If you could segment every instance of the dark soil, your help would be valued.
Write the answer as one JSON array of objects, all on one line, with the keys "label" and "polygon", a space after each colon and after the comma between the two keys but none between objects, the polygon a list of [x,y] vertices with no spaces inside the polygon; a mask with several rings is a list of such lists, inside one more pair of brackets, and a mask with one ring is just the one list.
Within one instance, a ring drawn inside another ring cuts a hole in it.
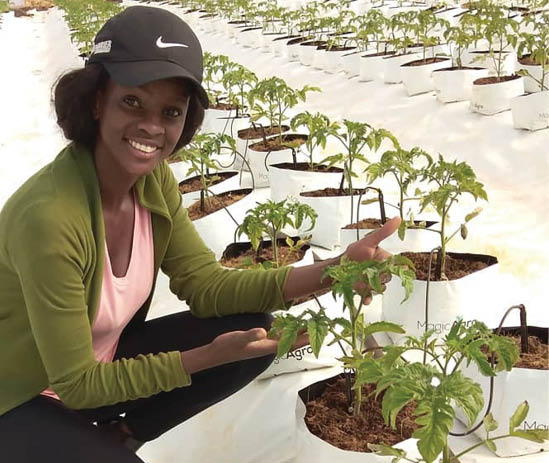
[{"label": "dark soil", "polygon": [[307,140],[307,135],[295,134],[282,135],[282,141],[281,143],[279,137],[273,137],[266,140],[266,143],[262,141],[252,144],[248,147],[253,150],[262,152],[279,151],[289,148],[285,146],[285,142],[295,142],[293,141],[302,142],[299,144],[304,144]]},{"label": "dark soil", "polygon": [[315,41],[309,41],[300,43],[300,46],[314,46],[319,47],[322,45],[324,45],[328,42],[324,41],[319,40]]},{"label": "dark soil", "polygon": [[446,71],[463,70],[481,70],[486,68],[478,67],[470,67],[464,66],[460,67],[458,66],[454,66],[452,67],[444,68],[435,70],[432,72],[442,72]]},{"label": "dark soil", "polygon": [[[455,280],[461,278],[470,274],[488,267],[490,264],[486,262],[486,257],[478,255],[478,259],[469,259],[461,257],[457,254],[447,253],[446,258],[446,277],[450,280]],[[427,281],[428,277],[429,258],[430,254],[425,252],[419,253],[405,252],[401,254],[409,258],[415,264],[416,280]],[[431,281],[437,281],[434,276],[435,272],[435,256],[433,256],[431,275]]]},{"label": "dark soil", "polygon": [[215,110],[226,110],[224,111],[236,110],[237,108],[237,106],[226,103],[221,102],[217,102],[215,105],[211,105],[208,109]]},{"label": "dark soil", "polygon": [[293,163],[289,162],[279,163],[271,165],[271,167],[276,167],[282,169],[313,172],[322,173],[342,173],[343,169],[336,167],[332,167],[324,166],[320,164],[315,164],[313,169],[310,169],[309,163],[305,162],[299,162],[294,165]]},{"label": "dark soil", "polygon": [[361,220],[357,223],[349,224],[342,228],[344,229],[376,229],[381,228],[382,224],[380,219],[369,218]]},{"label": "dark soil", "polygon": [[[179,190],[181,194],[183,194],[198,191],[201,189],[202,185],[199,175],[191,178],[186,179],[179,183]],[[238,174],[238,172],[221,172],[204,176],[208,179],[212,177],[218,177],[218,179],[212,182],[210,186],[217,184],[234,176]]]},{"label": "dark soil", "polygon": [[300,44],[308,40],[308,38],[304,37],[297,37],[287,42],[287,45],[291,45]]},{"label": "dark soil", "polygon": [[[549,370],[549,346],[541,341],[537,336],[528,336],[528,353],[521,353],[519,361],[514,365],[515,369],[517,367],[530,369]],[[520,336],[509,336],[515,343],[520,350]]]},{"label": "dark soil", "polygon": [[285,35],[287,36],[279,37],[278,37],[272,40],[274,41],[289,40],[298,38],[300,36],[294,35]]},{"label": "dark soil", "polygon": [[[520,64],[532,66],[539,66],[541,65],[532,59],[530,54],[523,55],[523,56],[517,59]],[[549,60],[546,60],[546,64],[549,64]]]},{"label": "dark soil", "polygon": [[244,198],[249,193],[243,192],[230,192],[217,195],[210,196],[208,201],[205,202],[205,211],[200,211],[200,200],[197,201],[187,208],[189,216],[191,220],[197,220],[232,204]]},{"label": "dark soil", "polygon": [[[256,125],[257,129],[252,128],[242,129],[237,132],[238,137],[243,140],[255,139],[259,139],[263,137],[263,131],[266,137],[273,135],[278,135],[279,131],[278,127],[265,127],[262,131],[260,127],[262,126],[257,126]],[[283,124],[282,131],[285,132],[289,130],[289,126]]]},{"label": "dark soil", "polygon": [[395,52],[393,51],[388,51],[386,52],[379,52],[371,54],[363,55],[362,58],[366,58],[384,56],[391,56],[395,54]]},{"label": "dark soil", "polygon": [[327,442],[341,449],[362,452],[370,452],[368,444],[380,444],[393,445],[411,437],[412,433],[418,427],[414,422],[414,415],[415,406],[410,404],[403,408],[397,417],[395,431],[385,424],[381,412],[381,405],[382,395],[378,396],[377,401],[372,393],[375,388],[374,384],[363,386],[362,391],[363,400],[359,416],[355,417],[347,411],[347,400],[344,377],[339,377],[331,380],[326,389],[318,398],[308,401],[305,422],[308,428],[313,434]]},{"label": "dark soil", "polygon": [[413,61],[402,65],[404,67],[412,67],[425,65],[432,64],[445,61],[449,61],[449,59],[447,58],[431,57],[433,58],[427,58],[424,60],[422,59]]},{"label": "dark soil", "polygon": [[475,85],[485,85],[489,84],[500,83],[514,80],[520,78],[520,76],[518,75],[512,75],[510,76],[504,76],[497,78],[499,77],[494,76],[488,77],[484,77],[477,79],[472,83]]},{"label": "dark soil", "polygon": [[[334,197],[349,196],[349,190],[345,187],[341,193],[338,188],[325,188],[325,189],[310,191],[300,193],[301,196],[308,197]],[[363,191],[359,189],[353,189],[353,195],[358,195]]]},{"label": "dark soil", "polygon": [[[257,256],[255,251],[251,247],[236,257],[229,258],[223,257],[219,261],[223,266],[233,268],[241,268],[244,262],[248,257],[255,264],[267,261],[274,261],[274,252],[271,244],[269,241],[260,251],[259,256]],[[300,249],[298,252],[291,252],[289,247],[284,244],[279,244],[278,251],[279,249],[279,260],[284,263],[285,266],[297,262],[303,258],[305,254],[305,250]]]},{"label": "dark soil", "polygon": [[342,51],[346,51],[355,49],[357,47],[347,46],[348,47],[342,46],[332,46],[332,47],[328,49],[328,44],[317,47],[321,50],[325,50],[329,52]]}]

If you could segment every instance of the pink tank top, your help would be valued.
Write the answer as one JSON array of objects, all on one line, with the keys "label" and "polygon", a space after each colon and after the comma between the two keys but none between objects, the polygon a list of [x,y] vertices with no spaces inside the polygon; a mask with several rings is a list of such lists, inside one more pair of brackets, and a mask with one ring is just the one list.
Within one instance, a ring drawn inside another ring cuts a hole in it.
[{"label": "pink tank top", "polygon": [[[106,241],[103,279],[100,300],[97,312],[92,325],[92,340],[94,355],[98,362],[107,363],[113,360],[121,333],[132,318],[148,297],[152,288],[154,264],[154,251],[152,225],[150,211],[139,205],[134,193],[134,203],[135,207],[132,249],[129,265],[125,276],[117,277],[113,275]],[[49,388],[45,390],[40,394],[59,399],[57,395]]]}]

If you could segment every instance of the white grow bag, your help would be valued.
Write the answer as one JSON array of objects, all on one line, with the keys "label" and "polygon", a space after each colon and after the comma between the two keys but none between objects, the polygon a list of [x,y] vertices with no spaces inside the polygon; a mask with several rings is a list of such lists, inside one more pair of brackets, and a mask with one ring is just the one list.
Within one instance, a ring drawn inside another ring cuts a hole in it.
[{"label": "white grow bag", "polygon": [[472,91],[473,81],[479,78],[488,76],[488,69],[480,68],[471,68],[446,70],[445,68],[437,70],[432,73],[432,78],[438,101],[445,103],[470,100]]},{"label": "white grow bag", "polygon": [[326,188],[338,184],[343,173],[333,172],[317,172],[294,170],[290,168],[281,168],[276,165],[269,165],[269,181],[272,201],[280,201],[284,199],[296,200],[300,200],[299,193],[308,190],[313,190]]},{"label": "white grow bag", "polygon": [[383,58],[383,79],[385,83],[398,83],[402,82],[401,65],[407,62],[415,60],[421,58],[421,53],[408,53],[401,55],[396,55]]},{"label": "white grow bag", "polygon": [[[391,322],[402,325],[406,334],[386,333],[395,343],[403,340],[407,335],[419,337],[428,329],[434,329],[437,336],[444,337],[451,328],[457,317],[469,317],[469,311],[473,308],[481,308],[485,311],[501,310],[494,298],[494,294],[498,291],[498,277],[499,265],[495,263],[483,269],[456,280],[430,282],[429,291],[429,319],[426,326],[425,319],[425,306],[427,281],[414,280],[412,293],[407,301],[401,304],[406,294],[398,279],[392,279],[388,284],[382,299],[382,319]],[[463,255],[465,254],[449,253],[451,255]]]},{"label": "white grow bag", "polygon": [[411,63],[406,63],[400,66],[400,70],[403,84],[409,96],[415,95],[428,92],[434,90],[434,84],[432,78],[433,71],[445,67],[449,64],[450,60],[446,58],[439,62],[414,66],[410,66]]},{"label": "white grow bag", "polygon": [[383,79],[384,71],[384,59],[392,55],[382,55],[376,56],[366,54],[368,55],[362,55],[359,60],[359,81],[368,81],[379,80]]},{"label": "white grow bag", "polygon": [[473,83],[470,105],[470,110],[485,115],[492,115],[510,109],[510,102],[511,98],[524,94],[524,77],[519,77],[512,80],[490,84],[480,85]]},{"label": "white grow bag", "polygon": [[225,209],[220,210],[210,214],[200,219],[194,220],[193,223],[204,242],[215,254],[217,259],[220,258],[226,246],[234,241],[235,230],[245,217],[247,211],[255,206],[255,202],[259,200],[256,194],[250,189],[248,189],[249,193],[243,198],[227,207],[227,209],[238,224],[232,220]]},{"label": "white grow bag", "polygon": [[513,122],[514,128],[520,129],[537,130],[549,127],[549,91],[533,93],[527,95],[522,95],[511,99],[510,104],[512,112]]},{"label": "white grow bag", "polygon": [[[297,393],[296,395],[295,421],[297,454],[292,463],[387,463],[390,461],[388,457],[377,455],[373,453],[359,452],[340,449],[319,438],[310,432],[305,423],[306,406]],[[417,439],[411,438],[398,443],[394,447],[406,450],[408,458],[420,458],[417,448]],[[327,371],[325,377],[333,376],[333,369]],[[326,379],[321,377],[319,380]]]},{"label": "white grow bag", "polygon": [[[299,201],[309,205],[316,211],[318,215],[315,226],[312,232],[311,244],[330,249],[340,245],[340,231],[342,227],[349,223],[351,216],[351,196],[323,197],[310,197],[299,194]],[[376,213],[377,208],[377,204],[369,204],[360,208],[361,219]],[[357,194],[352,196],[355,214],[360,196]],[[310,222],[306,218],[304,225],[304,229],[310,228]]]},{"label": "white grow bag", "polygon": [[[537,81],[541,81],[542,75],[542,70],[541,66],[537,65],[524,65],[519,62],[518,69],[523,69],[527,71],[530,75],[524,77],[525,87],[525,91],[529,93],[539,92],[541,88],[539,83]],[[549,73],[546,73],[544,80],[544,86],[547,88],[549,85]],[[538,80],[534,80],[534,78]]]},{"label": "white grow bag", "polygon": [[[216,194],[224,192],[238,189],[240,187],[239,172],[237,171],[225,171],[225,172],[233,175],[226,179],[211,186],[209,189],[210,193]],[[184,207],[188,207],[200,198],[200,191],[195,191],[191,192],[182,194],[182,199]]]},{"label": "white grow bag", "polygon": [[[494,379],[494,389],[492,405],[490,410],[499,427],[491,435],[495,436],[508,433],[509,420],[519,404],[526,400],[529,404],[529,414],[520,429],[526,430],[533,429],[547,429],[549,425],[548,403],[549,399],[549,371],[521,368],[514,368],[509,372],[505,371],[498,373]],[[496,449],[495,454],[500,457],[513,457],[537,453],[549,450],[549,442],[541,444],[515,437],[495,441]],[[489,400],[490,382],[489,378],[480,374],[475,364],[471,363],[468,367],[463,367],[462,371],[464,375],[471,378],[474,382],[479,383],[483,391],[485,406],[476,422],[481,419],[485,412]],[[456,408],[456,417],[466,425],[468,420],[460,409]],[[482,439],[486,435],[483,425],[473,433]],[[547,461],[548,457],[546,453],[544,456],[540,455],[538,461]]]},{"label": "white grow bag", "polygon": [[[464,56],[463,63],[466,66],[470,65],[474,67],[483,67],[489,69],[489,75],[495,76],[497,73],[496,68],[496,64],[492,58],[490,58],[489,54],[483,51],[474,50],[470,51],[466,51]],[[501,75],[510,75],[515,73],[516,63],[516,53],[512,52],[503,52],[503,60],[501,68]]]},{"label": "white grow bag", "polygon": [[343,71],[343,57],[348,54],[353,52],[357,48],[353,47],[347,47],[343,50],[331,51],[324,50],[321,54],[321,68],[328,73],[333,74]]},{"label": "white grow bag", "polygon": [[360,70],[359,65],[360,67],[360,58],[362,52],[356,51],[351,51],[341,56],[342,67],[345,73],[350,77],[359,75]]}]

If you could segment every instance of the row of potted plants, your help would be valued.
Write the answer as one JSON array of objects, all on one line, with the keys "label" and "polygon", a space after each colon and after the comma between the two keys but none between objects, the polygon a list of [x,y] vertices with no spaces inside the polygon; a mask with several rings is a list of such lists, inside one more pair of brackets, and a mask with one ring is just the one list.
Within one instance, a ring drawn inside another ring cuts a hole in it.
[{"label": "row of potted plants", "polygon": [[[439,100],[444,102],[471,100],[470,110],[484,114],[494,114],[510,108],[511,98],[516,97],[513,106],[524,106],[526,102],[535,101],[538,108],[546,100],[547,42],[544,38],[549,28],[548,17],[543,11],[511,17],[508,10],[487,0],[470,5],[469,10],[449,9],[410,9],[386,16],[381,9],[372,7],[363,15],[356,15],[347,9],[341,9],[338,16],[317,16],[326,9],[325,4],[310,2],[300,10],[281,12],[276,20],[270,14],[267,27],[242,19],[243,23],[233,24],[233,30],[244,44],[253,45],[265,43],[265,48],[280,53],[281,45],[290,60],[299,58],[302,63],[334,72],[344,70],[351,75],[359,75],[362,80],[382,78],[388,83],[403,82],[410,95],[436,90]],[[519,109],[515,109],[514,127],[535,129],[546,127],[547,121],[543,111],[529,108],[527,116],[521,117]],[[525,86],[527,91],[541,94],[527,98],[517,98],[525,92]],[[515,52],[519,54],[519,63],[515,63]],[[525,70],[515,74],[515,66]]]}]

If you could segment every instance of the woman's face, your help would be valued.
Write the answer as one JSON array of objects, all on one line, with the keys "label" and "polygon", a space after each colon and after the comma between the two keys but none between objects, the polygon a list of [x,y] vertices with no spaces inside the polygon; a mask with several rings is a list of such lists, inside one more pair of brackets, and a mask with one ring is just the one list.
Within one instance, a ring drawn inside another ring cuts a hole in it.
[{"label": "woman's face", "polygon": [[110,172],[114,169],[136,178],[150,173],[158,164],[172,153],[182,133],[189,103],[189,96],[182,82],[176,79],[164,79],[151,82],[139,87],[125,87],[117,84],[111,80],[103,91],[98,94],[95,116],[99,123],[98,137],[95,150],[96,162],[100,162],[109,167]]}]

